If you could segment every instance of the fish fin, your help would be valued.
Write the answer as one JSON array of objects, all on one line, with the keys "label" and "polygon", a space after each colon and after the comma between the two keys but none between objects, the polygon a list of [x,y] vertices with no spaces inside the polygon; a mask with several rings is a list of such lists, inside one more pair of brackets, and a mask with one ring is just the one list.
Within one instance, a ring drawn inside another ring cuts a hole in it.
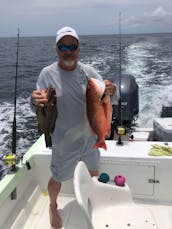
[{"label": "fish fin", "polygon": [[101,142],[98,142],[98,141],[93,145],[93,149],[99,148],[103,148],[103,149],[107,150],[107,147],[105,141]]}]

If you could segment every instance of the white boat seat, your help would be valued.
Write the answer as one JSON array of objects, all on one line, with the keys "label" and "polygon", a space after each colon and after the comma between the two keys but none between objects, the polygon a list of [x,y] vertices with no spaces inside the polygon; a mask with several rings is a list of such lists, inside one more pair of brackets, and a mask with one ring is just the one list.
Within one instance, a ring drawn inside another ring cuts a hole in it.
[{"label": "white boat seat", "polygon": [[130,190],[127,184],[123,187],[118,186],[114,184],[102,183],[98,181],[96,177],[91,178],[88,170],[84,162],[80,161],[77,165],[75,169],[74,176],[74,189],[77,201],[88,225],[88,229],[159,229],[150,211],[146,208],[142,206],[135,204],[132,198]]}]

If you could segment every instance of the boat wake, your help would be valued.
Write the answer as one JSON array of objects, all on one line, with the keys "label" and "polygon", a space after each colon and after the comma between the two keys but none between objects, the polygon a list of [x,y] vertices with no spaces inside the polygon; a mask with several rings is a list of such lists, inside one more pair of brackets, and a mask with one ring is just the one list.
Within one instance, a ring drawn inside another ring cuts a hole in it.
[{"label": "boat wake", "polygon": [[[30,98],[19,97],[17,100],[17,112],[16,116],[17,128],[17,153],[24,153],[33,143],[38,137],[37,126],[36,116],[33,113],[30,108],[29,102]],[[0,108],[0,124],[1,122],[0,129],[0,155],[11,152],[12,137],[12,133],[13,111],[13,103],[11,102],[2,102]]]}]

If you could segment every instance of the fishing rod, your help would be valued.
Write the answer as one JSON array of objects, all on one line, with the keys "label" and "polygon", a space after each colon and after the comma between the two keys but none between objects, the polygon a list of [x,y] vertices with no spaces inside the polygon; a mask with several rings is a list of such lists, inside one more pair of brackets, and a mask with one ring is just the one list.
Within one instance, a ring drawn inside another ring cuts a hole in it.
[{"label": "fishing rod", "polygon": [[18,163],[19,159],[19,158],[16,153],[16,113],[17,95],[17,89],[18,71],[18,66],[19,48],[20,30],[21,29],[18,29],[17,38],[16,59],[15,70],[15,75],[14,92],[14,110],[13,115],[12,132],[12,152],[8,154],[3,155],[2,160],[5,166],[6,165],[11,165],[11,171],[15,171],[16,169],[16,164]]},{"label": "fishing rod", "polygon": [[[4,165],[6,166],[1,172],[5,171],[6,173],[13,172],[17,171],[17,165],[20,161],[21,160],[22,165],[23,163],[23,155],[17,155],[16,152],[16,113],[17,95],[17,88],[18,70],[18,65],[19,47],[20,29],[18,29],[17,40],[16,60],[15,70],[16,69],[15,75],[15,79],[14,96],[14,110],[13,117],[12,136],[12,152],[8,154],[3,155],[0,159],[2,160]],[[11,200],[13,200],[17,198],[17,187],[15,187],[10,196],[11,196]],[[31,169],[30,163],[27,161],[26,160],[26,165],[27,169]]]},{"label": "fishing rod", "polygon": [[[18,72],[18,68],[19,50],[19,46],[20,34],[20,30],[18,27],[17,40],[16,56],[15,73],[15,77],[14,94],[14,109],[13,116],[12,133],[12,152],[4,155],[0,159],[3,161],[4,165],[8,166],[7,169],[10,168],[11,168],[11,171],[16,171],[16,166],[19,162],[21,160],[22,162],[23,158],[23,155],[17,155],[16,150],[16,140],[17,142],[16,133],[16,114],[17,96],[17,90]],[[29,162],[26,161],[26,165],[29,170],[31,168]]]},{"label": "fishing rod", "polygon": [[121,38],[122,40],[121,33],[121,12],[119,12],[119,97],[120,95],[119,102],[119,125],[122,126],[122,109],[121,104],[122,106],[121,101],[121,74],[122,58],[122,49]]},{"label": "fishing rod", "polygon": [[[16,70],[15,79],[14,96],[14,109],[13,118],[12,135],[12,152],[11,154],[7,154],[3,156],[2,160],[4,164],[4,165],[8,166],[4,169],[6,172],[12,171],[13,172],[17,170],[16,164],[20,161],[20,157],[17,155],[16,154],[16,109],[17,91],[17,87],[18,69],[18,61],[19,45],[19,41],[20,31],[18,28],[17,41],[16,59],[16,64],[15,66]],[[17,188],[15,187],[13,191],[11,193],[11,200],[13,200],[17,198]]]},{"label": "fishing rod", "polygon": [[13,121],[12,136],[12,154],[16,154],[16,110],[17,94],[17,88],[18,72],[18,63],[19,49],[19,45],[20,33],[20,29],[18,29],[17,39],[17,43],[16,58],[16,65],[14,66],[16,66],[15,70],[16,68],[15,81],[14,96],[14,112]]},{"label": "fishing rod", "polygon": [[121,90],[121,86],[122,70],[122,43],[121,39],[122,41],[121,28],[121,12],[119,12],[119,94],[118,109],[118,113],[119,121],[117,129],[118,139],[117,144],[119,145],[123,145],[123,143],[121,137],[121,136],[125,134],[126,131],[124,127],[123,128],[122,113],[122,101],[121,94],[122,96]]}]

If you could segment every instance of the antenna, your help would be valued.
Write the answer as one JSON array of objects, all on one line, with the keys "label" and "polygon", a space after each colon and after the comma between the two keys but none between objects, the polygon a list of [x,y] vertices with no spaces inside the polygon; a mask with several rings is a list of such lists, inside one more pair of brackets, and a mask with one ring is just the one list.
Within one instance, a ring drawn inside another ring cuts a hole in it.
[{"label": "antenna", "polygon": [[16,108],[17,92],[17,87],[18,71],[18,62],[19,46],[19,40],[20,34],[20,30],[18,27],[17,42],[16,58],[16,66],[15,64],[16,68],[15,81],[14,96],[14,114],[13,121],[12,136],[12,154],[16,154]]}]

